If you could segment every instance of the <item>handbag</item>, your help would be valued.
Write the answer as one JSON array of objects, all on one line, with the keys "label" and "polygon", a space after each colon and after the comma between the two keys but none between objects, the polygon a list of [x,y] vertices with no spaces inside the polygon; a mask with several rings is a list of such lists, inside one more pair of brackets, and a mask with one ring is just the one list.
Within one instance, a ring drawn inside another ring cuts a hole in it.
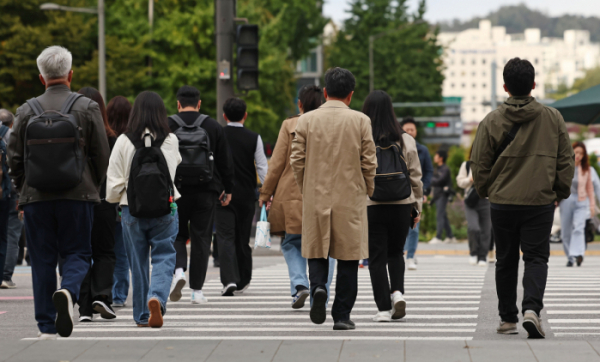
[{"label": "handbag", "polygon": [[[465,193],[464,204],[470,208],[475,208],[479,202],[480,198],[474,186],[471,186]],[[466,163],[467,176],[470,172],[470,163],[468,160]]]},{"label": "handbag", "polygon": [[270,224],[267,220],[266,205],[263,205],[262,207],[260,219],[257,223],[256,230],[254,249],[259,247],[266,248],[271,248]]},{"label": "handbag", "polygon": [[594,241],[596,232],[594,224],[592,219],[588,219],[587,221],[586,219],[585,232],[585,239],[586,243],[590,243]]}]

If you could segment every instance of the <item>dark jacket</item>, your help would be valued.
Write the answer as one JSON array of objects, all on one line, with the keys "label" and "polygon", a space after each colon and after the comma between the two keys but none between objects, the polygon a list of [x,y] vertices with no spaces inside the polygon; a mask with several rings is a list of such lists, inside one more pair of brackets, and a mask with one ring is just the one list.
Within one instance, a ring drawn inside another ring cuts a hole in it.
[{"label": "dark jacket", "polygon": [[426,146],[422,145],[416,142],[419,159],[421,164],[422,175],[423,191],[424,196],[428,196],[431,191],[431,183],[433,175],[433,167],[429,151]]},{"label": "dark jacket", "polygon": [[[231,154],[223,128],[217,121],[210,117],[203,121],[202,128],[207,132],[210,142],[210,146],[215,161],[214,175],[213,179],[208,186],[204,185],[197,187],[182,187],[177,190],[184,196],[190,194],[196,194],[207,190],[215,193],[220,194],[224,191],[228,194],[233,193],[233,188],[234,168]],[[193,124],[200,114],[199,112],[182,112],[177,114],[185,123],[189,125]],[[169,119],[169,127],[173,133],[180,127],[173,120]]]},{"label": "dark jacket", "polygon": [[[444,165],[439,166],[433,175],[431,182],[431,186],[433,187],[433,198],[432,202],[436,201],[440,197],[445,194],[447,190],[452,188],[452,183],[451,174],[450,170],[446,164],[442,164]],[[447,186],[448,189],[444,190]]]},{"label": "dark jacket", "polygon": [[[555,201],[568,198],[574,174],[574,154],[563,117],[556,109],[542,105],[532,97],[511,97],[497,109],[488,114],[479,126],[473,146],[471,160],[475,186],[480,197],[488,197],[493,204],[536,206],[549,205]],[[522,124],[515,138],[493,166],[494,154],[516,122]]]},{"label": "dark jacket", "polygon": [[[28,121],[35,114],[26,103],[17,109],[15,120],[9,143],[8,151],[10,174],[20,192],[20,198],[19,205],[24,205],[35,202],[58,200],[68,200],[100,202],[99,191],[100,184],[105,177],[108,164],[110,151],[102,117],[97,103],[85,97],[81,97],[74,103],[71,112],[77,119],[81,129],[81,135],[85,142],[84,153],[87,158],[81,184],[72,189],[59,192],[42,192],[28,186],[25,179],[24,160],[24,143],[25,131]],[[59,110],[71,91],[66,85],[56,85],[48,88],[44,94],[37,98],[44,110]]]}]

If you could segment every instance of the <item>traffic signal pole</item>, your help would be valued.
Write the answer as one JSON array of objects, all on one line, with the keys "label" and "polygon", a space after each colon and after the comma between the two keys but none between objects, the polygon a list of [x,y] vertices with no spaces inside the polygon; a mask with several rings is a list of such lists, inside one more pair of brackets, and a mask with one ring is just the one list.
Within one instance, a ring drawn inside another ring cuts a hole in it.
[{"label": "traffic signal pole", "polygon": [[[216,119],[222,126],[226,126],[226,122],[223,117],[223,113],[222,109],[226,100],[234,96],[233,80],[231,68],[233,59],[233,46],[235,34],[235,0],[215,0],[215,9],[216,13],[215,22],[217,50],[217,102]],[[227,65],[230,67],[224,73],[223,64]]]}]

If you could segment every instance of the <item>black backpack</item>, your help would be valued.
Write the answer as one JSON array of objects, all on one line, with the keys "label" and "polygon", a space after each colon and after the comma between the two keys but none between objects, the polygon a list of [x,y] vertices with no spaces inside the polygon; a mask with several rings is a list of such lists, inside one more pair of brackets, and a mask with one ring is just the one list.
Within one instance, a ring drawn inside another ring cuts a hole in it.
[{"label": "black backpack", "polygon": [[178,166],[175,179],[175,183],[177,187],[188,186],[196,186],[210,182],[213,178],[214,158],[210,146],[210,141],[207,131],[201,127],[208,115],[200,115],[192,125],[188,125],[177,115],[169,116],[176,124],[180,126],[174,133],[177,137],[179,141],[179,150],[182,157],[182,161]]},{"label": "black backpack", "polygon": [[57,192],[72,189],[81,183],[85,165],[84,142],[81,133],[82,129],[78,124],[76,117],[69,113],[76,100],[83,95],[71,92],[60,111],[50,110],[44,111],[35,97],[26,102],[35,113],[34,117],[30,118],[26,126],[25,135],[25,153],[24,158],[25,180],[28,185],[43,192]]},{"label": "black backpack", "polygon": [[0,172],[0,199],[5,199],[10,196],[11,188],[11,181],[8,173],[9,169],[7,161],[7,145],[3,138],[10,128],[2,124],[0,127],[0,165],[1,163]]},{"label": "black backpack", "polygon": [[399,201],[409,198],[412,192],[412,188],[410,184],[410,174],[402,153],[401,147],[398,144],[394,143],[387,146],[377,145],[376,154],[378,165],[375,178],[375,189],[373,194],[370,198],[374,201]]},{"label": "black backpack", "polygon": [[[144,140],[138,138],[132,134],[128,133],[127,136],[136,149],[131,166],[127,190],[127,194],[129,210],[131,215],[137,218],[157,218],[171,213],[171,207],[170,205],[173,201],[174,190],[173,185],[166,160],[160,148],[164,140],[160,141],[154,141],[150,134],[144,134]],[[145,144],[146,139],[150,144]]]}]

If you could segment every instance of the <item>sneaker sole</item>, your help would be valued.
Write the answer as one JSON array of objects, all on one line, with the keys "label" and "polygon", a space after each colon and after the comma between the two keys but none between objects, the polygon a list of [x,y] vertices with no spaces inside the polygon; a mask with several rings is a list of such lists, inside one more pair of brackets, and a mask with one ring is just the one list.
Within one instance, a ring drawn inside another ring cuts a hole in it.
[{"label": "sneaker sole", "polygon": [[406,302],[402,300],[394,304],[394,312],[392,316],[392,319],[397,320],[395,319],[400,319],[406,316]]},{"label": "sneaker sole", "polygon": [[163,326],[163,321],[160,303],[157,299],[151,299],[148,303],[148,307],[150,312],[150,316],[148,322],[149,327],[155,328],[159,328]]},{"label": "sneaker sole", "polygon": [[545,334],[540,330],[538,328],[534,321],[530,320],[525,320],[522,325],[523,325],[524,329],[528,332],[528,338],[537,339],[541,339],[545,338]]},{"label": "sneaker sole", "polygon": [[171,292],[169,297],[171,301],[176,302],[180,300],[182,296],[182,290],[186,283],[186,279],[182,279],[178,280],[172,292]]},{"label": "sneaker sole", "polygon": [[234,296],[234,292],[236,291],[236,285],[232,285],[222,292],[221,296]]},{"label": "sneaker sole", "polygon": [[355,326],[352,326],[344,324],[340,325],[334,324],[333,329],[334,330],[354,330],[356,329]]},{"label": "sneaker sole", "polygon": [[518,334],[518,330],[509,330],[505,331],[497,331],[497,334],[509,335]]},{"label": "sneaker sole", "polygon": [[16,286],[1,285],[0,288],[1,289],[16,289]]},{"label": "sneaker sole", "polygon": [[300,309],[304,307],[306,299],[308,298],[309,294],[310,293],[305,293],[301,295],[297,301],[292,304],[292,308],[295,309]]},{"label": "sneaker sole", "polygon": [[98,313],[99,313],[102,318],[105,319],[114,319],[116,318],[116,314],[109,309],[105,307],[105,305],[98,303],[94,303],[93,306],[93,310]]},{"label": "sneaker sole", "polygon": [[323,324],[326,319],[326,310],[327,294],[324,290],[319,290],[314,293],[313,298],[313,304],[310,311],[310,317],[311,321],[315,324]]},{"label": "sneaker sole", "polygon": [[73,330],[73,322],[69,307],[69,298],[62,292],[55,292],[52,298],[55,309],[57,313],[55,324],[56,329],[58,334],[62,337],[69,337]]}]

